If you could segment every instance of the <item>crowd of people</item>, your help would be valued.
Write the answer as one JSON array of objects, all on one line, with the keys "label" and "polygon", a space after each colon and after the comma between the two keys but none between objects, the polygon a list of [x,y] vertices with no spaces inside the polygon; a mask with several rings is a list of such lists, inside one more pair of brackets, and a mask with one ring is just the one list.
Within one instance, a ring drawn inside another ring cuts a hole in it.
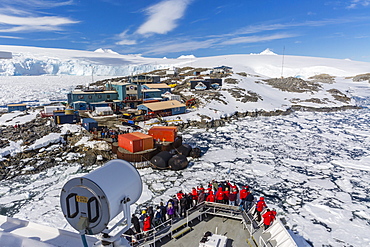
[{"label": "crowd of people", "polygon": [[105,127],[100,130],[96,129],[98,128],[94,128],[89,132],[92,134],[97,138],[108,139],[106,138],[111,138],[113,143],[118,141],[118,135],[123,134],[129,133],[129,129],[125,130],[117,129],[119,130],[114,129],[110,129],[106,127]]},{"label": "crowd of people", "polygon": [[[276,216],[276,211],[268,209],[263,196],[257,202],[250,188],[246,185],[242,186],[241,189],[235,184],[228,181],[219,182],[212,180],[205,188],[201,185],[194,187],[187,193],[181,190],[170,198],[166,203],[162,202],[155,207],[151,206],[142,211],[139,217],[134,214],[132,215],[131,222],[133,225],[136,233],[146,232],[170,219],[186,217],[186,212],[193,207],[205,201],[221,203],[229,205],[238,206],[243,210],[249,212],[255,204],[254,216],[255,214],[257,216],[257,220],[259,223],[263,219],[265,229],[267,229],[273,222]],[[265,208],[268,210],[262,215]]]}]

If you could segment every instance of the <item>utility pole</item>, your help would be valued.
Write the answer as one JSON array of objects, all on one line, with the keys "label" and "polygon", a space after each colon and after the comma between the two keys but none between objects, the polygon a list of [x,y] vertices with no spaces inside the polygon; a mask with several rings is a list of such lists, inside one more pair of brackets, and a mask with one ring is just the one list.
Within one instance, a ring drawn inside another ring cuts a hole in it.
[{"label": "utility pole", "polygon": [[283,79],[283,75],[284,63],[285,49],[285,45],[283,48],[282,66],[281,71],[281,79]]}]

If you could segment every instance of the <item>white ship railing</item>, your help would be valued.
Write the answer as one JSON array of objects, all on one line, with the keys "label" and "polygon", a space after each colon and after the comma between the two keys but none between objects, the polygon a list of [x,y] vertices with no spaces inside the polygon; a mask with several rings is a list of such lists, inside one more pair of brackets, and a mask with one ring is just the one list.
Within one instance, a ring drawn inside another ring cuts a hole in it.
[{"label": "white ship railing", "polygon": [[[242,210],[237,206],[231,206],[223,204],[210,202],[204,202],[186,211],[186,218],[180,220],[174,221],[170,219],[146,232],[133,235],[123,235],[123,237],[135,239],[135,241],[130,245],[135,246],[148,246],[158,241],[167,236],[173,238],[177,238],[191,230],[189,223],[195,219],[202,220],[203,214],[208,214],[240,220],[244,227],[242,227],[248,231],[250,237],[250,241],[253,241],[255,246],[262,247],[298,247],[294,240],[280,220],[276,218],[273,223],[268,229],[264,230],[264,226],[263,221],[257,222],[257,217],[252,214],[254,211],[254,207],[248,212]],[[261,214],[267,211],[265,210]]]}]

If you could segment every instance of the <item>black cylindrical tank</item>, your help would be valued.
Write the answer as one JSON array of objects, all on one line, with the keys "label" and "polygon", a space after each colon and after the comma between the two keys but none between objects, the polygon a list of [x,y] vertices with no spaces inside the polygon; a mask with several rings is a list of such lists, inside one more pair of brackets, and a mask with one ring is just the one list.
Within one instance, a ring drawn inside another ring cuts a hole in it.
[{"label": "black cylindrical tank", "polygon": [[182,136],[180,136],[178,135],[175,139],[175,141],[173,143],[173,147],[176,148],[180,147],[182,144]]},{"label": "black cylindrical tank", "polygon": [[201,157],[201,152],[200,148],[193,148],[190,153],[189,156],[193,158],[197,158]]},{"label": "black cylindrical tank", "polygon": [[168,151],[162,151],[153,157],[150,161],[155,168],[163,169],[168,167],[168,163],[172,156]]},{"label": "black cylindrical tank", "polygon": [[186,157],[189,156],[190,152],[191,152],[192,148],[189,144],[184,144],[179,147],[177,149],[178,154],[186,156]]},{"label": "black cylindrical tank", "polygon": [[188,165],[189,162],[188,161],[186,157],[187,156],[181,155],[174,155],[168,162],[168,166],[173,170],[178,170],[185,169]]}]

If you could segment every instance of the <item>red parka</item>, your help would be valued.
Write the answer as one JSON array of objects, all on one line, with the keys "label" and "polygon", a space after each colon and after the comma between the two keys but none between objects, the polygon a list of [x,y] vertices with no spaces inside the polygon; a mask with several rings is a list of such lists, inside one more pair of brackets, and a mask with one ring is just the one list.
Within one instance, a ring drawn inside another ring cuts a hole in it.
[{"label": "red parka", "polygon": [[262,215],[264,224],[268,226],[271,224],[273,219],[272,219],[271,215],[271,211],[269,211],[267,212]]},{"label": "red parka", "polygon": [[150,216],[148,216],[144,219],[143,226],[143,231],[147,231],[150,230],[151,226],[151,221],[150,223],[151,219]]},{"label": "red parka", "polygon": [[219,187],[217,192],[216,193],[216,200],[221,200],[219,201],[224,200],[224,192],[222,191],[222,187]]},{"label": "red parka", "polygon": [[192,194],[192,199],[194,200],[198,200],[198,194],[196,189],[194,187],[192,190],[191,196]]},{"label": "red parka", "polygon": [[206,199],[207,202],[215,202],[215,194],[214,196],[212,189],[209,193],[209,194]]},{"label": "red parka", "polygon": [[266,213],[262,215],[263,219],[265,225],[269,225],[268,226],[272,224],[276,217],[276,211],[267,211]]},{"label": "red parka", "polygon": [[181,191],[177,193],[177,197],[179,201],[180,200],[184,197],[184,193],[182,193]]},{"label": "red parka", "polygon": [[257,200],[256,209],[258,212],[262,212],[265,207],[267,206],[264,200],[264,196],[263,198],[262,196],[258,202]]},{"label": "red parka", "polygon": [[240,199],[243,200],[247,197],[248,193],[248,192],[244,187],[240,192]]}]

